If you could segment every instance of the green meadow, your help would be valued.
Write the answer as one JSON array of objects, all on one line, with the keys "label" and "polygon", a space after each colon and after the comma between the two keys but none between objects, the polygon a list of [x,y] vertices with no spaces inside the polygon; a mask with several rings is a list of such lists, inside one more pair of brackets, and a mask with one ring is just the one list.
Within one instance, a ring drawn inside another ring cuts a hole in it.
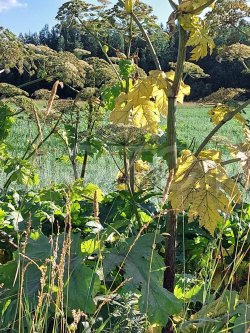
[{"label": "green meadow", "polygon": [[[62,159],[62,156],[67,155],[67,151],[60,138],[53,134],[38,152],[34,160],[40,176],[40,186],[46,186],[55,183],[68,183],[73,180],[73,172],[69,161]],[[177,133],[178,139],[184,141],[190,149],[195,150],[214,126],[209,119],[208,112],[212,107],[203,105],[186,103],[186,104],[179,106],[177,114]],[[85,181],[94,183],[98,185],[105,191],[111,190],[115,185],[114,181],[118,172],[118,169],[109,153],[97,158],[90,158],[88,162],[87,172]],[[24,116],[13,126],[9,139],[9,143],[15,156],[22,156],[27,146],[27,142],[31,141],[37,131],[34,121]],[[244,140],[243,137],[240,124],[236,121],[231,121],[224,126],[217,134],[214,141],[207,146],[207,148],[216,148],[222,138],[227,138],[230,142],[235,143]],[[237,173],[238,165],[229,165],[230,173]],[[250,119],[250,107],[245,110],[248,119]],[[41,107],[45,105],[43,101],[37,101],[38,106]],[[166,120],[162,119],[162,127],[166,126]],[[44,131],[49,127],[45,124],[42,124]],[[153,164],[157,168],[158,159],[156,159]],[[120,157],[116,156],[118,164]]]}]

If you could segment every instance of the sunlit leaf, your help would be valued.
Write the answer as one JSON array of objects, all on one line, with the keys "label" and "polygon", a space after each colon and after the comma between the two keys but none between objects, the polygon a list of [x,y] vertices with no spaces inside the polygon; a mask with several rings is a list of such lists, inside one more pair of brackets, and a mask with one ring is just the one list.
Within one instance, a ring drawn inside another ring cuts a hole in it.
[{"label": "sunlit leaf", "polygon": [[195,15],[187,14],[182,14],[179,19],[180,23],[184,30],[189,31],[189,36],[188,40],[186,44],[188,46],[192,46],[194,47],[191,52],[191,56],[190,60],[198,61],[201,58],[205,57],[209,52],[211,56],[213,50],[215,46],[213,39],[209,36],[209,32],[208,28],[203,20],[199,17]]},{"label": "sunlit leaf", "polygon": [[[220,105],[216,105],[213,109],[211,109],[208,113],[210,116],[213,123],[217,125],[219,123],[224,119],[226,115],[235,110],[233,109],[227,105],[223,104]],[[245,125],[246,123],[246,119],[239,113],[235,115],[233,119],[237,120],[238,121],[242,124]]]},{"label": "sunlit leaf", "polygon": [[173,208],[178,211],[188,210],[189,221],[191,221],[198,218],[200,225],[205,227],[211,234],[213,234],[218,225],[223,224],[225,219],[222,213],[229,214],[233,209],[233,202],[239,200],[240,194],[235,182],[228,177],[226,171],[218,162],[218,155],[213,152],[203,152],[197,159],[190,151],[184,151],[178,161],[178,166],[174,180],[171,185],[169,199]]},{"label": "sunlit leaf", "polygon": [[[168,88],[173,84],[175,73],[176,72],[172,71],[165,73],[158,70],[150,71],[148,76],[142,79],[127,93],[121,93],[120,95],[116,100],[115,107],[110,117],[111,121],[116,124],[122,123],[123,124],[130,124],[136,127],[145,129],[155,134],[158,130],[158,126],[160,121],[160,115],[167,116],[168,106]],[[184,96],[190,94],[190,87],[181,82],[179,93],[177,97],[177,102],[183,103]]]}]

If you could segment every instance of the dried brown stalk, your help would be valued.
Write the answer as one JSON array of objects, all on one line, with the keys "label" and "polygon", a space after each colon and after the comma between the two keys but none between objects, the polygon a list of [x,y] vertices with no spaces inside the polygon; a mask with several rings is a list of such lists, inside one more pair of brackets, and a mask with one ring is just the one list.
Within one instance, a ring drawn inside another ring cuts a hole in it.
[{"label": "dried brown stalk", "polygon": [[48,103],[48,107],[46,113],[46,118],[48,117],[51,111],[54,100],[56,96],[56,95],[59,85],[62,89],[64,85],[64,84],[58,80],[53,84],[53,85],[50,96]]}]

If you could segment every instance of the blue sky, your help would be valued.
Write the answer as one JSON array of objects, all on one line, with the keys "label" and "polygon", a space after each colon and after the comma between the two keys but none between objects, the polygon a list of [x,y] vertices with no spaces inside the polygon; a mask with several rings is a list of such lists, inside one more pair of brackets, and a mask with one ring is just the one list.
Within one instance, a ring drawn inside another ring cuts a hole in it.
[{"label": "blue sky", "polygon": [[[16,34],[18,34],[21,32],[31,32],[40,31],[46,23],[51,27],[55,24],[54,18],[60,5],[68,0],[0,0],[0,26],[7,28]],[[159,22],[166,22],[171,11],[171,9],[168,3],[168,0],[143,0],[147,3],[153,7],[155,15],[159,18]],[[95,0],[90,0],[89,2],[95,3]]]}]

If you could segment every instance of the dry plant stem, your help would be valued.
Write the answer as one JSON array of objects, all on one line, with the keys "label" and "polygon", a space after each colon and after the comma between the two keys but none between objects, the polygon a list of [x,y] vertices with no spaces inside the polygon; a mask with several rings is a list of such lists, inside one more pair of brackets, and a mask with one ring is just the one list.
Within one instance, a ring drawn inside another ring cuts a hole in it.
[{"label": "dry plant stem", "polygon": [[167,179],[165,187],[163,193],[162,197],[162,201],[161,205],[164,206],[164,205],[167,200],[170,189],[171,184],[173,180],[175,171],[173,168],[169,173]]},{"label": "dry plant stem", "polygon": [[158,58],[154,48],[150,39],[147,33],[139,20],[136,15],[135,15],[132,11],[131,16],[137,25],[144,37],[146,41],[150,51],[155,65],[157,70],[161,70],[161,66]]},{"label": "dry plant stem", "polygon": [[[168,101],[168,113],[167,126],[168,160],[168,165],[169,173],[172,174],[175,172],[177,165],[177,153],[176,130],[176,107],[177,101],[176,101],[179,90],[182,77],[184,64],[186,53],[186,48],[187,34],[184,29],[180,25],[179,30],[179,42],[177,63],[174,81],[172,86],[169,90]],[[174,291],[175,279],[176,244],[177,215],[172,209],[170,201],[169,206],[169,211],[167,216],[166,227],[166,231],[170,236],[166,238],[165,249],[165,268],[163,286],[172,293]],[[166,326],[163,330],[163,332],[168,333],[174,332],[173,324],[170,318]]]},{"label": "dry plant stem", "polygon": [[194,155],[197,157],[203,149],[210,141],[213,136],[218,132],[220,128],[233,118],[233,117],[242,111],[250,104],[250,100],[247,100],[247,101],[238,107],[232,112],[228,113],[220,123],[216,126],[214,128],[203,141],[199,147]]},{"label": "dry plant stem", "polygon": [[43,140],[43,136],[42,129],[39,117],[37,112],[34,106],[32,109],[35,119],[35,120],[37,127],[40,138],[40,142],[41,141]]},{"label": "dry plant stem", "polygon": [[39,78],[31,81],[29,81],[18,86],[16,87],[18,88],[22,88],[33,84],[38,83],[44,80],[44,78]]},{"label": "dry plant stem", "polygon": [[227,165],[241,161],[241,158],[234,158],[236,159],[232,159],[225,161],[221,162],[221,165],[225,166],[226,165]]},{"label": "dry plant stem", "polygon": [[69,197],[67,193],[66,200],[66,208],[65,227],[65,231],[64,229],[65,236],[62,247],[61,253],[57,267],[57,280],[58,290],[56,299],[55,304],[57,311],[55,315],[53,329],[52,333],[56,333],[57,331],[58,321],[60,320],[61,329],[60,330],[61,333],[65,332],[65,314],[64,310],[65,306],[64,293],[64,276],[66,272],[68,275],[67,268],[69,269],[70,261],[71,244],[72,240],[71,238],[72,226],[69,203]]},{"label": "dry plant stem", "polygon": [[48,103],[48,105],[46,113],[45,119],[48,117],[51,112],[54,100],[55,100],[55,98],[59,85],[62,89],[63,87],[63,83],[58,80],[53,84],[53,85],[50,95]]}]

